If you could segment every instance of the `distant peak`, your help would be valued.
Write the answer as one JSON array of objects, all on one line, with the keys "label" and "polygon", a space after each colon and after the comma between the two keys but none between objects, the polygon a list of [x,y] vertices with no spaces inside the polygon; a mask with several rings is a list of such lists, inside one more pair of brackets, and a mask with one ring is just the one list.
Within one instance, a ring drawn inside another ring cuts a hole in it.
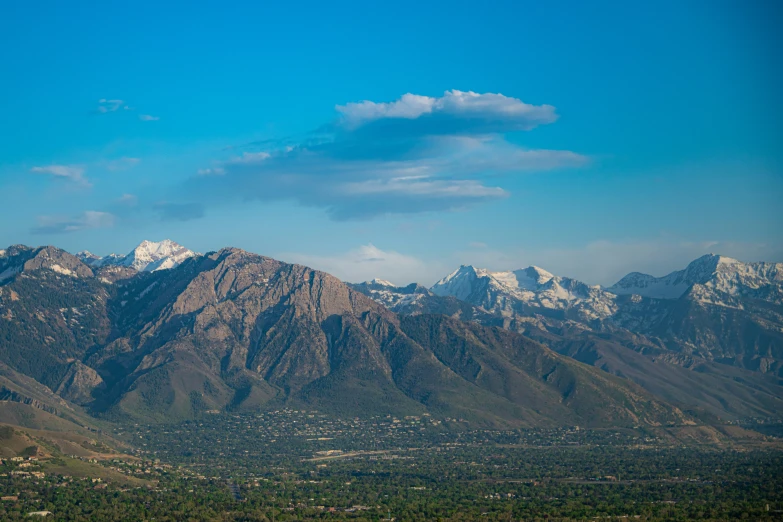
[{"label": "distant peak", "polygon": [[[694,285],[709,285],[714,288],[730,293],[734,291],[738,280],[738,274],[742,273],[744,278],[755,270],[752,263],[748,264],[726,256],[711,253],[702,256],[690,262],[685,269],[672,272],[664,277],[657,277],[633,271],[608,289],[615,294],[636,294],[646,297],[670,299],[675,299],[681,297]],[[759,277],[762,281],[767,275],[760,274]]]},{"label": "distant peak", "polygon": [[140,249],[150,251],[156,251],[176,249],[185,248],[177,243],[169,239],[165,239],[157,242],[154,241],[144,240],[133,250],[138,250]]},{"label": "distant peak", "polygon": [[465,278],[474,278],[486,276],[488,273],[488,271],[484,269],[478,268],[472,265],[464,265],[464,264],[447,276],[441,281],[447,281],[452,279]]},{"label": "distant peak", "polygon": [[86,250],[78,253],[77,257],[90,266],[94,267],[111,266],[123,266],[139,271],[152,271],[173,268],[177,266],[185,260],[198,254],[169,239],[165,239],[157,242],[148,240],[144,240],[126,255],[111,254],[104,257],[97,256]]},{"label": "distant peak", "polygon": [[706,263],[718,265],[727,265],[736,264],[741,262],[733,258],[716,254],[710,253],[712,254],[707,254],[696,259],[690,264]]},{"label": "distant peak", "polygon": [[375,278],[370,281],[367,283],[382,286],[395,287],[397,286],[390,282],[379,278]]},{"label": "distant peak", "polygon": [[473,290],[473,284],[483,278],[488,277],[487,271],[482,269],[478,269],[471,265],[465,265],[463,264],[447,276],[437,282],[430,289],[434,294],[443,296],[450,295],[464,300]]},{"label": "distant peak", "polygon": [[728,267],[734,265],[741,264],[741,262],[735,259],[715,254],[708,254],[700,257],[688,264],[685,270],[686,277],[693,282],[704,283],[708,279],[721,267]]}]

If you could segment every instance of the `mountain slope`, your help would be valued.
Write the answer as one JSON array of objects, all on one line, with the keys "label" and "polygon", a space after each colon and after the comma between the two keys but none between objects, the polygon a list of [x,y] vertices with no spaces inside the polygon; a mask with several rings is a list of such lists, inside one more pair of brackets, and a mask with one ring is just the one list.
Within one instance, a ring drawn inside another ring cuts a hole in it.
[{"label": "mountain slope", "polygon": [[783,411],[783,380],[773,375],[767,375],[694,357],[685,357],[632,334],[615,331],[611,333],[597,333],[582,329],[564,328],[558,332],[544,331],[531,326],[522,330],[524,334],[545,344],[558,352],[612,374],[629,379],[655,395],[706,421],[717,419],[742,419],[750,417],[779,417]]},{"label": "mountain slope", "polygon": [[94,422],[83,410],[65,400],[37,381],[14,370],[3,363],[0,363],[0,422],[12,423],[17,425],[37,428],[44,427],[48,429],[58,426],[77,426],[95,431]]},{"label": "mountain slope", "polygon": [[589,366],[580,364],[522,336],[505,330],[456,321],[442,316],[418,315],[403,318],[403,327],[412,338],[435,353],[440,360],[463,378],[516,404],[531,409],[540,415],[551,418],[575,416],[590,424],[608,419],[634,424],[666,422],[680,424],[689,420],[680,411],[650,397],[642,388]]},{"label": "mountain slope", "polygon": [[31,248],[20,246],[8,247],[0,260],[0,270],[7,274],[13,274],[0,283],[0,339],[3,362],[22,373],[53,389],[57,387],[67,372],[70,364],[81,357],[89,347],[103,343],[110,333],[111,325],[106,308],[110,293],[106,285],[96,278],[92,270],[70,254],[52,247]]}]

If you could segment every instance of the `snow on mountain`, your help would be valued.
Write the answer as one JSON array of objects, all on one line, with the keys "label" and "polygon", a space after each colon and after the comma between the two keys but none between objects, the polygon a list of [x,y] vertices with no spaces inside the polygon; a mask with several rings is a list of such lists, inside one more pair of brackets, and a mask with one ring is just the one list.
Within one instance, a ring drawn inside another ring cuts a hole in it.
[{"label": "snow on mountain", "polygon": [[742,307],[736,299],[747,297],[783,305],[783,263],[745,263],[724,256],[707,255],[693,261],[684,269],[659,278],[637,272],[629,274],[609,289],[589,285],[574,279],[554,275],[534,265],[520,270],[492,272],[488,270],[464,265],[439,281],[430,290],[436,296],[451,296],[503,317],[542,315],[554,318],[573,320],[587,324],[591,321],[608,319],[615,316],[621,306],[631,306],[626,299],[617,299],[622,295],[637,295],[645,298],[676,299],[686,295],[688,299],[706,304],[735,308]]},{"label": "snow on mountain", "polygon": [[404,287],[398,287],[387,281],[376,278],[372,280],[357,284],[350,284],[351,287],[367,295],[377,302],[392,310],[399,311],[403,308],[413,306],[423,297],[430,296],[430,292],[424,287],[415,283],[409,285]]},{"label": "snow on mountain", "polygon": [[456,270],[430,287],[430,291],[439,296],[452,296],[460,300],[469,301],[470,295],[477,291],[480,286],[496,284],[501,284],[489,276],[489,272],[483,269],[479,269],[469,265],[462,265]]},{"label": "snow on mountain", "polygon": [[714,303],[721,300],[711,293],[753,297],[776,303],[783,303],[783,263],[769,263],[765,262],[747,263],[719,255],[709,254],[696,259],[684,269],[659,278],[636,272],[627,275],[607,290],[618,295],[634,294],[652,298],[665,299],[678,299],[687,293],[697,299]]},{"label": "snow on mountain", "polygon": [[75,253],[77,254],[74,255],[82,261],[87,263],[96,260],[100,259],[100,257],[86,250]]},{"label": "snow on mountain", "polygon": [[502,319],[463,300],[457,299],[451,296],[439,296],[434,294],[424,286],[414,283],[401,287],[385,285],[376,280],[355,284],[348,284],[352,288],[366,295],[395,313],[406,315],[412,315],[429,314],[444,315],[464,321],[478,322],[482,324],[494,326],[502,326]]},{"label": "snow on mountain", "polygon": [[370,281],[366,281],[359,284],[369,288],[371,288],[376,290],[393,289],[397,288],[397,286],[390,282],[386,280],[375,278]]},{"label": "snow on mountain", "polygon": [[126,255],[110,254],[104,257],[99,257],[87,251],[80,252],[75,255],[86,264],[96,268],[107,266],[125,267],[144,272],[174,268],[185,260],[199,254],[167,239],[159,242],[142,241],[139,245]]},{"label": "snow on mountain", "polygon": [[396,285],[386,280],[375,278],[369,283],[382,286],[395,287]]},{"label": "snow on mountain", "polygon": [[631,294],[654,298],[665,299],[675,299],[681,296],[686,292],[690,285],[684,281],[677,277],[669,277],[672,275],[660,278],[637,272],[631,272],[614,285],[608,288],[607,290],[618,295],[627,295]]},{"label": "snow on mountain", "polygon": [[433,294],[441,296],[452,296],[494,313],[506,316],[517,314],[527,315],[551,311],[559,311],[564,315],[572,315],[581,320],[589,320],[607,317],[616,311],[615,296],[596,286],[590,286],[574,279],[556,276],[538,267],[533,266],[523,269],[513,271],[491,272],[485,269],[464,265],[459,268],[438,282],[430,289]]}]

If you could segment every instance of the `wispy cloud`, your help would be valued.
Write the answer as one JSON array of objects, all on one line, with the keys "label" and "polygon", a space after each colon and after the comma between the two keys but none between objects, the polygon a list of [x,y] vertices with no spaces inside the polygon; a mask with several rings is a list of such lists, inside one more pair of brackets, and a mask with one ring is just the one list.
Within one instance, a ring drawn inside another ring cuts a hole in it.
[{"label": "wispy cloud", "polygon": [[209,168],[202,169],[189,180],[181,192],[184,201],[207,205],[236,200],[293,200],[303,205],[323,208],[336,220],[367,219],[386,214],[405,214],[462,209],[478,203],[505,198],[508,194],[490,175],[579,167],[587,163],[589,158],[571,151],[527,149],[508,142],[505,134],[529,130],[558,119],[553,106],[533,105],[499,94],[455,91],[447,91],[441,98],[406,94],[396,101],[379,103],[368,101],[337,106],[338,118],[301,142],[257,152],[246,152]]},{"label": "wispy cloud", "polygon": [[120,171],[128,169],[135,166],[141,162],[141,158],[129,157],[122,157],[117,159],[106,161],[104,164],[106,169],[112,171]]},{"label": "wispy cloud", "polygon": [[[130,106],[122,99],[109,99],[103,98],[98,101],[96,111],[101,114],[106,114],[121,111],[135,111],[135,108]],[[139,114],[138,119],[145,122],[158,121],[160,117],[149,114]]]},{"label": "wispy cloud", "polygon": [[121,110],[132,110],[123,100],[119,99],[107,99],[103,98],[98,101],[97,112],[104,114],[114,112]]},{"label": "wispy cloud", "polygon": [[73,183],[84,186],[91,186],[89,182],[84,176],[85,168],[78,165],[50,165],[46,166],[37,166],[30,169],[31,173],[46,174],[58,179],[66,180]]},{"label": "wispy cloud", "polygon": [[75,232],[88,229],[107,228],[114,226],[115,222],[115,216],[109,212],[91,211],[86,211],[76,216],[67,217],[63,216],[38,216],[38,225],[30,231],[34,234],[38,234],[42,235],[51,234],[62,234]]}]

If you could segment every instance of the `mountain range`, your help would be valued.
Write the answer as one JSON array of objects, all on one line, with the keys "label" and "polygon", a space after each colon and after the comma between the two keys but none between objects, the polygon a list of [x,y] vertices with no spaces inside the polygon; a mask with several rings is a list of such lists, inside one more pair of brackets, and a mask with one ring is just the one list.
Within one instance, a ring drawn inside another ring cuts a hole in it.
[{"label": "mountain range", "polygon": [[[79,420],[88,416],[117,420],[161,422],[194,418],[214,410],[255,411],[289,405],[347,415],[429,413],[487,426],[515,426],[681,424],[756,416],[779,416],[783,408],[783,380],[780,373],[780,265],[715,262],[716,269],[708,275],[711,258],[701,258],[681,276],[668,276],[663,283],[636,276],[607,289],[556,276],[536,267],[509,272],[494,272],[463,266],[428,289],[415,283],[401,288],[379,279],[351,286],[323,272],[231,248],[200,255],[170,241],[144,242],[126,256],[73,255],[54,247],[12,246],[0,251],[0,369],[5,368],[0,393],[13,402],[31,404]],[[757,336],[734,346],[720,338],[704,344],[699,335],[737,328],[736,337]],[[682,281],[693,281],[679,296],[659,298],[662,285],[680,288]],[[656,297],[642,296],[636,288],[655,288]]]},{"label": "mountain range", "polygon": [[610,288],[588,285],[577,280],[556,276],[536,266],[501,273],[463,265],[428,289],[414,284],[400,288],[375,281],[352,286],[400,314],[441,314],[515,331],[576,359],[630,379],[658,395],[687,409],[723,418],[780,414],[783,359],[783,311],[781,263],[748,263],[710,254],[694,261],[684,269],[661,278],[632,273]]},{"label": "mountain range", "polygon": [[642,336],[641,344],[657,346],[673,359],[687,364],[695,359],[712,361],[783,377],[783,263],[746,263],[716,255],[706,255],[692,262],[684,269],[660,278],[638,273],[631,273],[609,288],[588,285],[572,278],[556,276],[536,266],[505,272],[493,272],[471,266],[462,266],[427,289],[414,285],[397,289],[392,286],[363,283],[354,287],[399,312],[414,313],[419,309],[431,311],[435,306],[431,297],[453,297],[476,308],[470,315],[479,316],[487,314],[495,320],[524,329],[533,324],[543,330],[555,331],[567,327],[591,332]]}]

